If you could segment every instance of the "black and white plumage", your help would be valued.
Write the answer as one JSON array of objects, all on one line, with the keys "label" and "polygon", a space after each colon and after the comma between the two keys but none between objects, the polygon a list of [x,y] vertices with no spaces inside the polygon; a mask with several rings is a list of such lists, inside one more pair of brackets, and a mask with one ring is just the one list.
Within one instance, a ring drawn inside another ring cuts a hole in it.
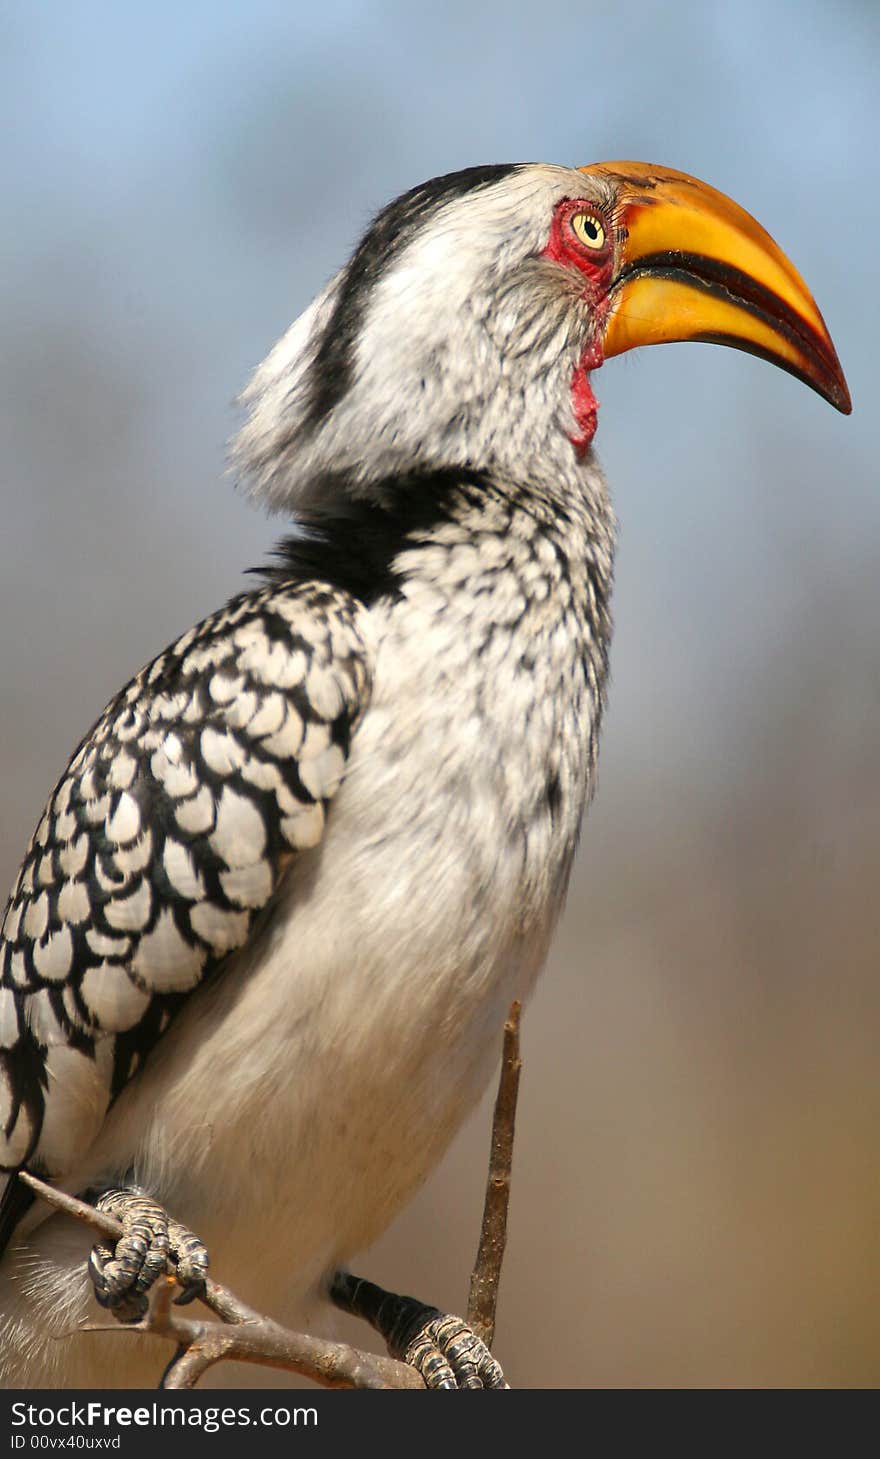
[{"label": "black and white plumage", "polygon": [[[9,1174],[0,1211],[0,1235],[11,1244],[0,1271],[0,1356],[8,1381],[106,1384],[106,1339],[52,1340],[88,1315],[87,1233],[29,1204],[15,1170],[42,1172],[73,1192],[134,1181],[206,1239],[216,1271],[247,1299],[285,1315],[316,1302],[336,1267],[374,1239],[428,1173],[490,1077],[506,1007],[532,989],[563,902],[583,811],[592,791],[608,661],[614,517],[590,444],[596,420],[588,373],[609,353],[638,222],[681,177],[625,163],[618,169],[478,168],[418,188],[380,215],[351,260],[256,372],[235,457],[255,497],[301,520],[262,585],[182,637],[117,696],[82,743],[48,803],[7,908],[0,947],[0,1162]],[[779,294],[779,361],[841,404],[840,385],[813,316],[796,331],[792,300],[768,262],[765,292]],[[767,299],[742,296],[739,343],[767,355]],[[128,1340],[114,1380],[155,1382],[155,1356]],[[253,1249],[253,1209],[275,1245]],[[587,215],[601,232],[601,249],[579,223]]]},{"label": "black and white plumage", "polygon": [[292,853],[320,842],[326,805],[339,785],[354,729],[369,698],[371,664],[360,623],[364,608],[348,594],[324,585],[289,583],[243,595],[169,646],[114,699],[72,758],[33,837],[4,917],[0,975],[0,1065],[5,1079],[0,1164],[61,1174],[91,1146],[110,1104],[125,1087],[188,994],[252,936],[256,918],[269,902]]}]

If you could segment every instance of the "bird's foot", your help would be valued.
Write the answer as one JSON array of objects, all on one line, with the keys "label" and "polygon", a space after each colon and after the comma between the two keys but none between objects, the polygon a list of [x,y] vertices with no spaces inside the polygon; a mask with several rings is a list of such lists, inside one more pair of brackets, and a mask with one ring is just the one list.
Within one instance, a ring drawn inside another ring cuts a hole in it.
[{"label": "bird's foot", "polygon": [[94,1202],[97,1209],[118,1218],[124,1230],[114,1245],[102,1240],[93,1247],[88,1264],[97,1302],[111,1310],[119,1322],[130,1323],[140,1320],[147,1310],[149,1290],[157,1279],[171,1271],[183,1290],[175,1300],[178,1306],[204,1294],[209,1256],[204,1245],[192,1232],[168,1215],[164,1208],[137,1188],[114,1188],[103,1191]]},{"label": "bird's foot", "polygon": [[508,1388],[502,1369],[485,1344],[464,1320],[451,1314],[444,1314],[412,1299],[398,1298],[401,1303],[411,1302],[414,1310],[411,1315],[412,1334],[400,1356],[418,1371],[429,1389],[459,1389]]},{"label": "bird's foot", "polygon": [[467,1323],[458,1317],[443,1313],[412,1298],[392,1293],[343,1271],[337,1271],[330,1287],[331,1300],[342,1310],[367,1320],[386,1342],[390,1354],[414,1367],[429,1389],[508,1389],[503,1371],[485,1344]]}]

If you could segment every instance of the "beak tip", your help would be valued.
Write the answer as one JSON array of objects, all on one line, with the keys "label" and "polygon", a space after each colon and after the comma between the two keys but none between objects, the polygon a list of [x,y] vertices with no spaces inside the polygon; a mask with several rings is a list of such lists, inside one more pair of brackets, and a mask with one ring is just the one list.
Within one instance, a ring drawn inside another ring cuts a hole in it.
[{"label": "beak tip", "polygon": [[838,371],[834,377],[832,383],[826,393],[826,397],[831,405],[844,415],[849,416],[852,412],[852,402],[848,386],[842,371]]}]

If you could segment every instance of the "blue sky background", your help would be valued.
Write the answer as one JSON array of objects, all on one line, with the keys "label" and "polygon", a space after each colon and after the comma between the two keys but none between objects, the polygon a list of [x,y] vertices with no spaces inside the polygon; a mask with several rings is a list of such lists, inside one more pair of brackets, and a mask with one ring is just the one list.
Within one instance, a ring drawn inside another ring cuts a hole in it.
[{"label": "blue sky background", "polygon": [[[588,1120],[523,1155],[526,1190],[548,1181],[582,1224],[560,1219],[559,1272],[584,1252],[569,1319],[591,1303],[588,1371],[515,1356],[522,1382],[807,1380],[863,1375],[860,1341],[826,1349],[827,1313],[811,1308],[812,1347],[750,1347],[738,1255],[774,1185],[772,1160],[747,1172],[741,1227],[699,1152],[716,1151],[726,1173],[769,1122],[784,1149],[791,1107],[840,1094],[839,1068],[866,1067],[854,1103],[880,1108],[861,1043],[880,935],[864,898],[843,917],[841,899],[878,855],[880,783],[874,762],[880,718],[880,485],[876,466],[879,8],[868,0],[541,4],[267,3],[0,3],[0,134],[4,223],[0,232],[0,762],[4,805],[0,870],[10,880],[53,778],[110,693],[170,638],[229,596],[282,529],[248,509],[224,474],[224,444],[238,420],[231,402],[259,358],[347,255],[371,214],[394,194],[432,174],[484,161],[541,160],[575,164],[620,156],[662,162],[700,175],[751,210],[789,253],[817,296],[849,378],[855,413],[846,420],[788,376],[742,354],[697,345],[647,351],[610,362],[594,380],[601,405],[598,444],[621,520],[612,701],[603,748],[602,779],[555,964],[532,1014],[535,1124],[577,1097],[621,1113],[602,1137]],[[816,948],[838,914],[859,950],[839,959],[839,937],[816,963],[803,1048],[831,1057],[827,1090],[778,1073],[789,1038],[766,1008],[803,1009],[801,943]],[[457,1231],[458,1192],[480,1160],[479,1130],[378,1258],[419,1283],[418,1232],[433,1221]],[[633,1197],[620,1161],[643,1173],[659,1146],[647,1110],[668,1110],[654,1205]],[[538,1258],[526,1245],[511,1252],[512,1313],[523,1326]],[[768,1316],[767,1275],[754,1278],[755,1321],[766,1331],[800,1296],[799,1263]],[[582,1017],[589,1075],[561,1057],[559,1028]],[[569,1181],[575,1145],[608,1193],[607,1209]],[[691,1259],[696,1248],[725,1302],[707,1310]],[[786,1214],[764,1254],[769,1272],[787,1271]],[[875,1281],[857,1261],[849,1277],[828,1276],[828,1296]],[[789,969],[771,995],[744,926],[773,966]],[[449,1282],[458,1281],[470,1250],[449,1239]],[[735,1098],[746,1080],[765,1093],[748,1118]],[[838,1027],[824,1000],[831,985],[853,1016]],[[645,1297],[669,1250],[676,1278]],[[816,1266],[818,1227],[803,1230],[803,1262]],[[816,1171],[842,1158],[830,1132]],[[731,1045],[730,1027],[743,1017],[753,1037]],[[629,1297],[643,1333],[633,1357]],[[840,993],[841,967],[855,969],[849,999]],[[853,1197],[843,1175],[822,1184]],[[842,1206],[821,1219],[839,1233]]]}]

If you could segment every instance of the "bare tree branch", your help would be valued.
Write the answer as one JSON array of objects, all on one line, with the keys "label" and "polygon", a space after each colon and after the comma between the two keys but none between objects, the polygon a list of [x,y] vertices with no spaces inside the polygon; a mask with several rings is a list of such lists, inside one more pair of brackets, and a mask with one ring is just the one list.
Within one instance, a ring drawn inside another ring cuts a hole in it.
[{"label": "bare tree branch", "polygon": [[478,1252],[471,1278],[466,1321],[491,1350],[493,1343],[500,1276],[506,1245],[515,1122],[521,1064],[519,1036],[521,1003],[513,1002],[505,1023],[501,1071],[494,1112],[488,1177]]}]

